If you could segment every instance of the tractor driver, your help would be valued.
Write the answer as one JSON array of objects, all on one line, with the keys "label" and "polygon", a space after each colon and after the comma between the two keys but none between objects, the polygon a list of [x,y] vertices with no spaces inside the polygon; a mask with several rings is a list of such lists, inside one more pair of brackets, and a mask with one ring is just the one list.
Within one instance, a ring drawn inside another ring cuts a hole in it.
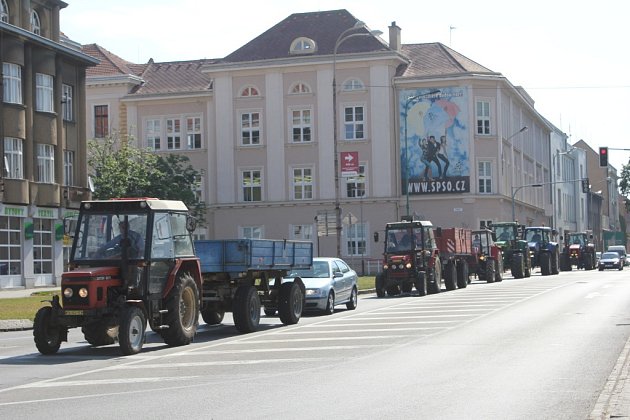
[{"label": "tractor driver", "polygon": [[128,222],[122,219],[119,223],[119,234],[117,235],[105,244],[99,248],[97,255],[102,257],[107,255],[111,257],[120,257],[123,241],[127,241],[128,249],[128,256],[131,258],[137,258],[142,257],[144,250],[144,239],[141,234],[129,228]]}]

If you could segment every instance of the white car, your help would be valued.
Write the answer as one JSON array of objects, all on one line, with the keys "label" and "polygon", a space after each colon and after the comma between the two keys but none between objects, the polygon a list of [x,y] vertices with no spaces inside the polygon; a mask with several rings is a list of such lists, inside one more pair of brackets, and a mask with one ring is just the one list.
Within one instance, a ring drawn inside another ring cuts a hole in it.
[{"label": "white car", "polygon": [[306,270],[295,270],[287,276],[292,279],[298,276],[304,283],[306,288],[305,305],[304,311],[321,311],[327,314],[333,314],[335,306],[344,304],[350,311],[357,307],[358,298],[357,273],[344,261],[338,258],[315,257],[311,268]]}]

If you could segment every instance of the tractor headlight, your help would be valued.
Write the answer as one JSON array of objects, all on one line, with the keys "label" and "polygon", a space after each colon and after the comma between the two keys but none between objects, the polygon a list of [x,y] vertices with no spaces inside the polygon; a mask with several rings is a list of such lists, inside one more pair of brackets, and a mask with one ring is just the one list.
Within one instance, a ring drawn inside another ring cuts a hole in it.
[{"label": "tractor headlight", "polygon": [[389,268],[388,265],[389,264],[384,264],[383,267],[384,270],[387,270]]},{"label": "tractor headlight", "polygon": [[70,299],[73,295],[73,290],[70,288],[65,288],[63,292],[64,297],[68,299]]},{"label": "tractor headlight", "polygon": [[81,298],[86,298],[88,296],[88,292],[87,288],[81,288],[78,293]]},{"label": "tractor headlight", "polygon": [[408,262],[405,267],[408,269],[411,269],[412,265],[410,262]]}]

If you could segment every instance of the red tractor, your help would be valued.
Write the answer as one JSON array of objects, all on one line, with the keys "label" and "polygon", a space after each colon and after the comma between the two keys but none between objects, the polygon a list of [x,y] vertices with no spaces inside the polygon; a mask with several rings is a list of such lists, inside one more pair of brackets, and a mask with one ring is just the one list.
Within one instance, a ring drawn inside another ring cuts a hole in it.
[{"label": "red tractor", "polygon": [[569,233],[564,239],[564,247],[560,259],[560,269],[563,271],[571,271],[574,265],[579,269],[592,270],[596,268],[597,262],[595,249],[595,245],[592,243],[593,235],[585,232],[577,232],[573,233]]},{"label": "red tractor", "polygon": [[490,283],[503,281],[503,255],[500,247],[496,245],[493,239],[493,231],[486,229],[476,230],[472,232],[472,255],[469,259],[470,272],[476,274],[479,280],[484,280]]}]

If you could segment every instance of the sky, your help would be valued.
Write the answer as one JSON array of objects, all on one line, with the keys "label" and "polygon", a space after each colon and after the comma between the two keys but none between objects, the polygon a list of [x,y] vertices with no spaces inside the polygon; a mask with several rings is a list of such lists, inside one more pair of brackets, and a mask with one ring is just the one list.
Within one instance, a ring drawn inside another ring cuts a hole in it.
[{"label": "sky", "polygon": [[69,5],[61,11],[61,30],[69,38],[83,44],[96,43],[126,60],[143,64],[151,58],[159,62],[224,57],[292,14],[328,10],[345,9],[371,29],[383,31],[383,40],[388,41],[388,28],[394,20],[401,29],[403,44],[440,42],[493,71],[502,73],[514,85],[523,87],[534,100],[536,111],[569,136],[570,144],[584,139],[596,152],[600,146],[627,150],[609,150],[610,162],[619,172],[630,159],[630,85],[630,57],[628,45],[630,38],[630,0],[530,0],[526,2],[505,0],[454,0],[446,1],[320,0],[316,2],[299,0],[236,1],[162,0],[65,0]]}]

